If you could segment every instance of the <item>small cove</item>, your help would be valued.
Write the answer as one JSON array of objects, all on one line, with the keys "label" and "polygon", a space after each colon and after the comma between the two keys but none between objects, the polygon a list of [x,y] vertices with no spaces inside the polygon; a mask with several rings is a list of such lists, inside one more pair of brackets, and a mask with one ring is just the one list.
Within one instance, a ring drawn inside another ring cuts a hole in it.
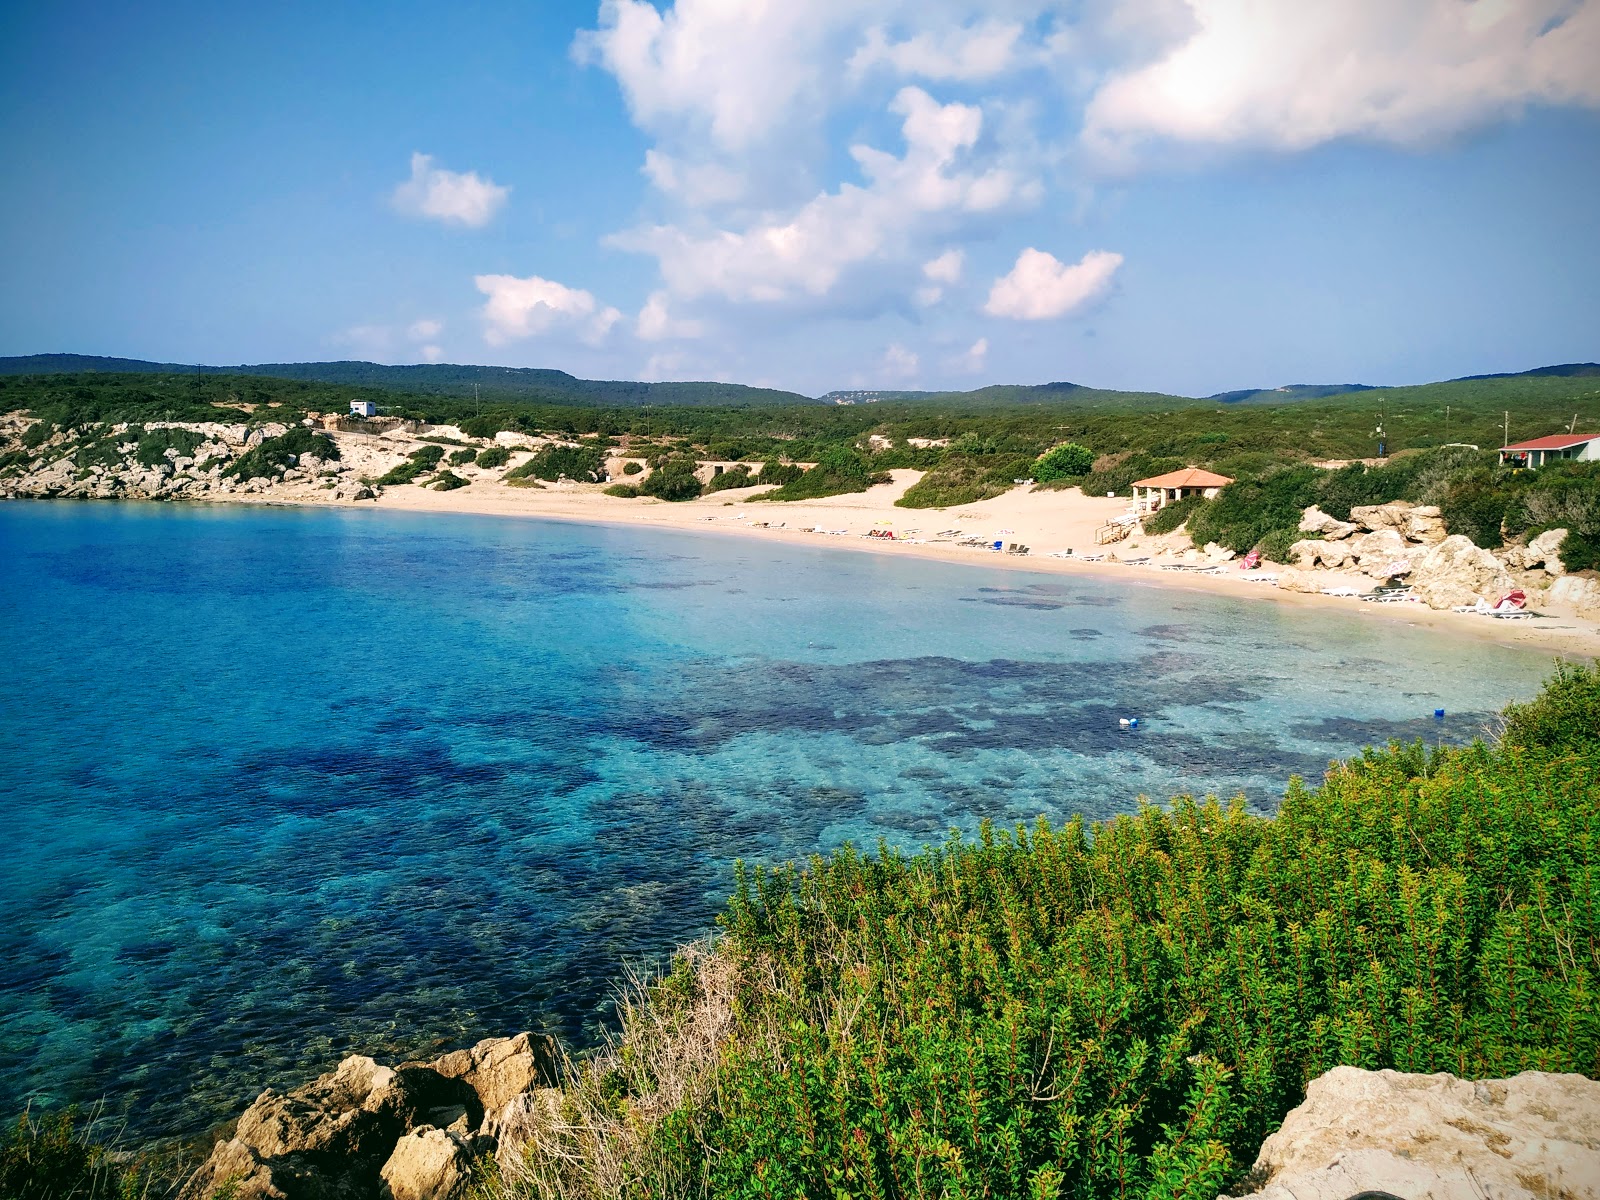
[{"label": "small cove", "polygon": [[262,1086],[291,1084],[343,1054],[414,1055],[530,1026],[581,1044],[602,1024],[620,964],[656,955],[710,927],[735,858],[775,861],[880,838],[910,848],[979,823],[1108,816],[1178,792],[1236,794],[1270,813],[1291,773],[1316,780],[1328,761],[1392,737],[1467,740],[1508,700],[1531,696],[1550,665],[1545,655],[1389,622],[1094,579],[1047,577],[659,531],[478,517],[314,510],[35,502],[0,506],[0,551],[11,645],[4,659],[0,797],[11,815],[1,885],[11,918],[0,932],[0,1114],[102,1098],[141,1135],[196,1133],[235,1111]]}]

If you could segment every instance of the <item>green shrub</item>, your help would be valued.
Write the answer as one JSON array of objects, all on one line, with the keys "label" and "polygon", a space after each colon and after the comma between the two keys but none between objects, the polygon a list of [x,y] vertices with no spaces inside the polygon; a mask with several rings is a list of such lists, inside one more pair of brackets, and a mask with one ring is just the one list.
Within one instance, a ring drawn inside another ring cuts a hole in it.
[{"label": "green shrub", "polygon": [[1478,470],[1450,486],[1440,505],[1443,518],[1449,533],[1467,536],[1475,545],[1490,549],[1499,547],[1503,542],[1502,528],[1512,501],[1508,489],[1498,486],[1489,470]]},{"label": "green shrub", "polygon": [[429,444],[420,447],[409,454],[407,460],[393,467],[376,481],[380,486],[389,486],[412,483],[421,475],[435,469],[444,457],[444,448],[436,444]]},{"label": "green shrub", "polygon": [[1089,474],[1096,457],[1090,449],[1077,443],[1069,442],[1049,450],[1037,460],[1031,476],[1040,482],[1051,482],[1063,479],[1080,479]]},{"label": "green shrub", "polygon": [[855,448],[835,446],[820,455],[816,466],[772,491],[759,496],[759,500],[790,501],[816,498],[864,491],[875,483],[886,482],[889,476],[873,470],[867,459]]},{"label": "green shrub", "polygon": [[76,1109],[69,1109],[54,1117],[34,1118],[27,1114],[19,1119],[0,1148],[0,1195],[7,1200],[128,1200],[146,1194],[159,1194],[138,1163],[121,1164],[88,1132],[78,1130]]},{"label": "green shrub", "polygon": [[580,482],[598,482],[604,473],[606,456],[604,449],[591,446],[572,447],[552,444],[541,448],[530,460],[506,473],[505,480],[532,479],[554,481],[564,478]]},{"label": "green shrub", "polygon": [[1303,1097],[1307,1082],[1337,1065],[1492,1079],[1531,1069],[1599,1075],[1600,882],[1600,684],[1589,668],[1561,670],[1528,713],[1512,707],[1503,746],[1441,749],[1394,744],[1334,767],[1316,789],[1292,780],[1277,818],[1252,817],[1241,804],[1183,799],[1101,823],[981,831],[914,855],[844,848],[796,867],[738,869],[717,942],[680,953],[665,976],[623,1000],[621,1043],[584,1065],[556,1121],[529,1144],[533,1195],[577,1199],[610,1195],[606,1180],[628,1179],[637,1196],[792,1197],[1209,1197],[1236,1189],[1264,1138]]},{"label": "green shrub", "polygon": [[1142,522],[1145,533],[1159,535],[1173,532],[1181,526],[1196,509],[1208,502],[1201,496],[1193,495],[1165,505]]},{"label": "green shrub", "polygon": [[56,431],[54,425],[50,422],[41,420],[34,423],[25,430],[21,438],[23,446],[29,449],[36,449],[51,437]]},{"label": "green shrub", "polygon": [[741,463],[731,468],[713,476],[705,486],[705,491],[708,493],[751,486],[754,482],[748,467]]},{"label": "green shrub", "polygon": [[[1097,461],[1095,468],[1080,483],[1085,496],[1103,496],[1109,493],[1117,495],[1131,495],[1132,485],[1136,480],[1153,477],[1188,465],[1181,459],[1153,457],[1143,454],[1113,456]],[[1047,486],[1056,487],[1068,486],[1072,480],[1053,481]]]},{"label": "green shrub", "polygon": [[195,450],[208,439],[203,435],[186,429],[161,428],[143,431],[139,437],[135,457],[137,462],[146,467],[155,467],[168,461],[166,453],[168,449],[175,450],[178,457],[192,457]]},{"label": "green shrub", "polygon": [[951,455],[909,488],[895,504],[908,508],[943,508],[976,502],[1004,494],[1013,488],[1017,479],[1030,477],[1036,465],[1031,458],[1016,455],[964,456]]},{"label": "green shrub", "polygon": [[265,439],[234,461],[223,473],[243,481],[255,478],[274,478],[303,457],[312,456],[326,460],[338,460],[340,455],[337,445],[325,434],[314,431],[304,426],[295,425],[278,437]]},{"label": "green shrub", "polygon": [[1188,519],[1189,533],[1196,546],[1214,542],[1239,553],[1246,553],[1273,532],[1296,529],[1306,508],[1316,500],[1316,486],[1322,473],[1311,466],[1298,466],[1279,471],[1255,481],[1239,480],[1224,487],[1213,500],[1195,510]]},{"label": "green shrub", "polygon": [[469,481],[446,469],[438,475],[428,486],[434,490],[445,491],[454,490],[468,486]]},{"label": "green shrub", "polygon": [[460,466],[475,462],[478,453],[469,447],[454,451],[449,454],[447,461],[450,466]]},{"label": "green shrub", "polygon": [[478,453],[475,462],[478,467],[485,469],[493,469],[505,466],[509,462],[511,451],[506,447],[497,445],[485,449]]},{"label": "green shrub", "polygon": [[1534,699],[1526,703],[1509,705],[1505,711],[1501,745],[1526,751],[1587,752],[1600,740],[1600,669],[1593,664],[1558,662],[1553,676]]},{"label": "green shrub", "polygon": [[642,473],[644,468],[640,462],[629,460],[623,466],[622,471],[625,476],[632,476]]},{"label": "green shrub", "polygon": [[651,473],[639,487],[640,493],[670,502],[682,502],[695,499],[702,494],[702,485],[695,473],[699,465],[694,458],[680,455],[667,455],[657,459]]},{"label": "green shrub", "polygon": [[1268,534],[1254,547],[1265,560],[1284,565],[1290,564],[1293,557],[1290,552],[1291,547],[1305,536],[1296,529],[1280,528]]},{"label": "green shrub", "polygon": [[603,490],[605,495],[622,498],[638,498],[641,494],[640,489],[633,485],[618,483],[607,487]]},{"label": "green shrub", "polygon": [[768,460],[762,465],[757,481],[764,485],[773,485],[782,486],[798,480],[804,473],[804,468],[792,463],[782,463],[776,460]]}]

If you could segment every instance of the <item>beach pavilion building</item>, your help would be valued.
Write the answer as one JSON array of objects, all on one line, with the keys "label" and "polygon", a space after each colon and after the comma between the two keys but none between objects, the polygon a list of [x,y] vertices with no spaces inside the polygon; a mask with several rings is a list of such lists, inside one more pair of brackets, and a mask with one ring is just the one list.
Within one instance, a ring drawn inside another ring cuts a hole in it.
[{"label": "beach pavilion building", "polygon": [[1501,447],[1499,452],[1501,464],[1515,467],[1536,468],[1554,460],[1571,459],[1591,461],[1600,460],[1600,434],[1568,434],[1543,437]]},{"label": "beach pavilion building", "polygon": [[1167,504],[1192,496],[1199,495],[1209,498],[1215,497],[1222,487],[1232,483],[1232,479],[1195,467],[1188,468],[1137,481],[1133,485],[1137,513],[1142,516],[1155,512]]}]

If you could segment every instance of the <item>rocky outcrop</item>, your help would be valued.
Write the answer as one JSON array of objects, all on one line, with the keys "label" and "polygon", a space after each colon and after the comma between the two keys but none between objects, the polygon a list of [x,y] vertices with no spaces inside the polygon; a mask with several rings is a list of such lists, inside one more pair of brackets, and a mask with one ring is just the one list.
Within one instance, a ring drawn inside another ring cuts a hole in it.
[{"label": "rocky outcrop", "polygon": [[1564,566],[1559,555],[1560,548],[1567,536],[1568,530],[1559,528],[1545,531],[1529,541],[1526,545],[1516,545],[1508,547],[1499,555],[1509,568],[1521,570],[1542,569],[1551,576],[1564,575]]},{"label": "rocky outcrop", "polygon": [[1413,1200],[1459,1200],[1470,1197],[1492,1197],[1496,1200],[1600,1200],[1600,1083],[1578,1075],[1528,1072],[1506,1080],[1465,1081],[1446,1074],[1423,1075],[1339,1067],[1311,1082],[1306,1099],[1262,1146],[1253,1176],[1266,1181],[1248,1200],[1344,1200],[1373,1191]]},{"label": "rocky outcrop", "polygon": [[1494,553],[1477,546],[1464,536],[1451,535],[1429,550],[1415,565],[1409,579],[1417,594],[1434,609],[1475,604],[1480,599],[1493,602],[1513,589],[1516,584]]},{"label": "rocky outcrop", "polygon": [[1564,606],[1581,616],[1600,618],[1600,574],[1593,571],[1562,575],[1551,584],[1546,595],[1547,602]]},{"label": "rocky outcrop", "polygon": [[1447,534],[1440,509],[1434,506],[1417,506],[1405,501],[1394,501],[1387,504],[1351,507],[1351,520],[1358,528],[1369,532],[1392,531],[1406,540],[1426,544],[1433,544],[1444,540]]},{"label": "rocky outcrop", "polygon": [[1356,524],[1340,521],[1313,505],[1305,510],[1298,528],[1300,532],[1320,535],[1321,539],[1328,541],[1339,541],[1356,532]]},{"label": "rocky outcrop", "polygon": [[360,1055],[345,1059],[336,1070],[286,1094],[266,1090],[240,1118],[232,1137],[220,1142],[182,1190],[180,1200],[205,1200],[228,1188],[235,1200],[451,1200],[463,1191],[478,1156],[495,1153],[509,1113],[526,1096],[552,1088],[559,1080],[560,1054],[552,1039],[523,1035],[486,1041],[427,1063],[407,1063],[391,1069]]}]

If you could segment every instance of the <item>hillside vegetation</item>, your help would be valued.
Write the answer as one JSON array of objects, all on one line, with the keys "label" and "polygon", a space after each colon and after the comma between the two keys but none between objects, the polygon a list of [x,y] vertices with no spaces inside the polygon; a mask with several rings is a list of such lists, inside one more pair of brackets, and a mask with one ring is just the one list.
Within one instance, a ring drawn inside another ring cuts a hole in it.
[{"label": "hillside vegetation", "polygon": [[717,940],[679,953],[666,974],[628,995],[621,1036],[609,1051],[583,1064],[520,1172],[484,1185],[485,1194],[548,1197],[880,1197],[1212,1197],[1239,1179],[1311,1079],[1338,1064],[1487,1078],[1533,1069],[1600,1074],[1600,672],[1563,665],[1534,702],[1508,709],[1498,744],[1446,750],[1396,744],[1334,767],[1317,788],[1292,781],[1276,818],[1251,817],[1240,804],[1186,798],[1103,823],[992,830],[913,855],[845,849],[802,865],[738,870]]}]

